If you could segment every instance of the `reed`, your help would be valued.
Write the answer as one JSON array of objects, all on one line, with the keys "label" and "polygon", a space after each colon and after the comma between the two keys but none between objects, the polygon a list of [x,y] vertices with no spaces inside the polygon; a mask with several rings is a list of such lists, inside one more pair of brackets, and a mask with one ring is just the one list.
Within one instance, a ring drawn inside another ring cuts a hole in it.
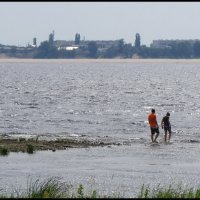
[{"label": "reed", "polygon": [[[9,195],[1,194],[0,192],[0,198],[93,198],[91,199],[98,198],[123,198],[123,196],[115,195],[102,195],[98,194],[96,190],[92,190],[92,191],[88,193],[88,191],[86,194],[84,186],[81,184],[78,185],[77,189],[73,190],[74,189],[72,185],[60,181],[60,178],[56,177],[52,177],[45,180],[41,181],[38,179],[35,181],[28,181],[27,188],[26,192],[20,194],[20,192],[16,190],[14,195],[14,193],[13,193]],[[175,198],[200,198],[200,188],[194,189],[195,188],[184,187],[183,185],[179,184],[180,185],[171,184],[171,185],[164,187],[160,187],[160,185],[159,185],[155,188],[152,189],[148,186],[143,185],[137,197],[134,196],[130,198],[133,198],[168,198],[168,199]]]},{"label": "reed", "polygon": [[142,186],[140,194],[139,193],[138,198],[200,198],[200,188],[194,189],[195,188],[185,187],[182,185],[181,184],[175,185],[170,184],[170,185],[164,188],[165,187],[160,187],[160,185],[159,184],[156,188],[150,189],[150,187],[148,186]]},{"label": "reed", "polygon": [[29,144],[27,146],[27,153],[32,154],[34,153],[35,149],[33,145]]},{"label": "reed", "polygon": [[48,179],[41,182],[38,178],[35,182],[31,181],[28,183],[27,190],[26,194],[21,195],[26,198],[62,198],[67,197],[68,190],[68,186],[64,183],[60,182],[58,178],[54,177]]},{"label": "reed", "polygon": [[8,149],[4,147],[0,147],[0,154],[1,156],[5,156],[9,154],[9,153]]}]

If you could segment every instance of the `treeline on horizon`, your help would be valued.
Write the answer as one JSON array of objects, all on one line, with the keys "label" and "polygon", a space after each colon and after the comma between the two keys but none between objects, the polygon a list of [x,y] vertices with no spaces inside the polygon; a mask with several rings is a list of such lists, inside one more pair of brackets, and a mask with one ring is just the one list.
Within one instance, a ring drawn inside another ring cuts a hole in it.
[{"label": "treeline on horizon", "polygon": [[[31,52],[24,50],[21,54],[17,53],[16,49],[12,49],[6,52],[9,56],[18,57],[26,57],[29,53],[29,57],[36,58],[44,59],[55,58],[169,58],[174,59],[174,58],[178,59],[187,58],[200,58],[200,41],[196,41],[192,44],[188,41],[178,41],[180,42],[173,41],[166,47],[159,48],[157,47],[151,47],[153,46],[148,47],[145,45],[141,45],[141,39],[139,34],[137,32],[133,46],[131,43],[125,43],[123,39],[117,40],[117,43],[108,48],[103,51],[99,49],[97,44],[95,41],[91,41],[85,46],[79,46],[79,48],[73,50],[59,49],[56,47],[52,33],[49,36],[49,40],[41,42],[42,43]],[[74,44],[78,46],[80,42],[80,37],[75,37]]]}]

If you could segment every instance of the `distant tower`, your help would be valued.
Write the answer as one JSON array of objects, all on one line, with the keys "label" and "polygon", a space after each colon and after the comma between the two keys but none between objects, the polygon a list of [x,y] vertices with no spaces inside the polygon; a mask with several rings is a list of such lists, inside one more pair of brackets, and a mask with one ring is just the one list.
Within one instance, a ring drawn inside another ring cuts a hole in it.
[{"label": "distant tower", "polygon": [[37,39],[35,38],[33,38],[33,46],[37,46]]}]

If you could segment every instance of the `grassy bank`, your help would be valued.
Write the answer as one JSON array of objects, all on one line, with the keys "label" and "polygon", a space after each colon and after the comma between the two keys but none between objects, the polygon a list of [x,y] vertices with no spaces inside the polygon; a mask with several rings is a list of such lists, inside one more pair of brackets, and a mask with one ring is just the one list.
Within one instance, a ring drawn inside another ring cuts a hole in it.
[{"label": "grassy bank", "polygon": [[[98,191],[93,189],[89,192],[85,192],[85,187],[81,184],[74,190],[73,186],[65,182],[61,182],[61,179],[53,177],[42,181],[37,180],[35,181],[28,181],[27,188],[25,192],[20,192],[16,190],[11,194],[0,194],[0,198],[123,198],[123,196],[119,195],[121,192],[117,192],[112,195],[102,195],[98,193]],[[200,188],[195,189],[184,186],[180,184],[178,185],[169,185],[164,188],[159,185],[155,188],[152,189],[148,186],[143,185],[139,194],[129,198],[186,198],[200,198]]]}]

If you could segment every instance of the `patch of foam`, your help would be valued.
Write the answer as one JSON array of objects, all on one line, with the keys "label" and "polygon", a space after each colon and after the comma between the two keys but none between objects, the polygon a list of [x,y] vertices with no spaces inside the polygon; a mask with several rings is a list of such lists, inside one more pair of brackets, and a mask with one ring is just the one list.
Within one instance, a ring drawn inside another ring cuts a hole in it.
[{"label": "patch of foam", "polygon": [[79,137],[79,135],[75,134],[70,134],[71,137]]}]

